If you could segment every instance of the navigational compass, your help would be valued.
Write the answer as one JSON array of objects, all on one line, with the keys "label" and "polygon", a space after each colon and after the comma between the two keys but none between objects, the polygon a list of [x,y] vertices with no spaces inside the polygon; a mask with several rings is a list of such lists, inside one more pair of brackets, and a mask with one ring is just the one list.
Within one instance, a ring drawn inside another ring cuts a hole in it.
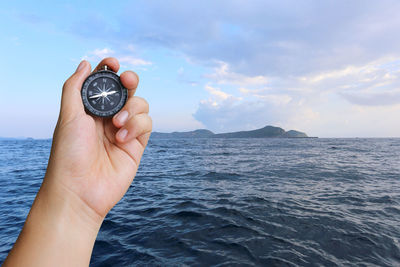
[{"label": "navigational compass", "polygon": [[127,101],[127,89],[122,84],[119,76],[105,65],[102,69],[88,76],[86,80],[84,81],[81,92],[82,100],[87,112],[93,115],[101,117],[109,117],[114,115],[120,111]]}]

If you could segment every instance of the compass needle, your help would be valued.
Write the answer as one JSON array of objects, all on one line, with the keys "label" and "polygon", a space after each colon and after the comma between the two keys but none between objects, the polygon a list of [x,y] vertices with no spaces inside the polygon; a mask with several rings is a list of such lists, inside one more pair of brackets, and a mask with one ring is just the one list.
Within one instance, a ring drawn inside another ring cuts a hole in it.
[{"label": "compass needle", "polygon": [[100,94],[96,94],[98,95],[94,95],[88,98],[97,98],[103,96]]},{"label": "compass needle", "polygon": [[111,95],[117,93],[117,91],[111,91],[106,93],[108,94],[106,95]]}]

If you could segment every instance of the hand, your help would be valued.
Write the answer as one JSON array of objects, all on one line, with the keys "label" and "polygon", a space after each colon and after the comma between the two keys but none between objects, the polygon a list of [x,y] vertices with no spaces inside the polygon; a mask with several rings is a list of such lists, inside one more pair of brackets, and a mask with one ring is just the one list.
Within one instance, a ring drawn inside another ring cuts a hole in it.
[{"label": "hand", "polygon": [[[148,114],[149,106],[144,99],[134,96],[138,83],[138,77],[135,73],[128,71],[121,74],[121,82],[128,90],[128,99],[124,108],[112,118],[105,118],[93,117],[85,113],[81,98],[80,90],[84,81],[90,73],[90,66],[88,62],[83,61],[76,72],[65,82],[63,89],[61,109],[59,118],[53,139],[53,145],[47,173],[44,183],[54,184],[75,195],[86,205],[102,218],[106,215],[111,208],[122,198],[134,178],[140,162],[141,157],[149,138],[152,126],[152,121]],[[117,60],[113,58],[108,58],[101,61],[96,70],[105,65],[115,72],[120,68]]]},{"label": "hand", "polygon": [[[112,118],[95,118],[85,113],[80,91],[83,83],[90,72],[90,63],[82,61],[75,73],[65,82],[63,89],[60,114],[54,134],[52,147],[46,174],[19,237],[4,263],[4,266],[88,266],[92,249],[100,226],[107,213],[123,196],[134,178],[151,132],[152,122],[148,114],[149,106],[145,100],[134,96],[138,83],[138,77],[135,73],[128,71],[121,74],[121,82],[128,90],[128,101],[121,111]],[[94,71],[105,65],[117,73],[120,64],[113,58],[105,58]]]}]

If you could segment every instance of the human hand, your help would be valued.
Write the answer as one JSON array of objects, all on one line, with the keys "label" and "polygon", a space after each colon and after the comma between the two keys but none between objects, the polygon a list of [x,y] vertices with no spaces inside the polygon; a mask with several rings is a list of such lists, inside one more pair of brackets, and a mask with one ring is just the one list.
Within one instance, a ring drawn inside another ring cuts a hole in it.
[{"label": "human hand", "polygon": [[[153,122],[148,114],[149,106],[144,99],[134,96],[139,80],[137,75],[131,71],[127,71],[121,74],[121,82],[128,90],[128,100],[123,109],[112,118],[92,117],[85,112],[80,93],[83,82],[90,73],[90,64],[83,60],[77,70],[64,84],[59,119],[54,133],[52,149],[47,172],[44,183],[54,186],[68,194],[72,194],[102,219],[108,212],[124,195],[136,174],[142,154],[148,142]],[[119,64],[115,58],[106,58],[100,62],[95,71],[105,65],[115,72],[118,72]]]},{"label": "human hand", "polygon": [[[83,60],[75,72],[65,83],[63,87],[60,114],[54,134],[52,147],[46,174],[19,237],[4,263],[4,266],[88,266],[91,253],[100,226],[104,218],[109,211],[124,195],[136,174],[141,158],[148,141],[151,132],[152,122],[148,114],[149,106],[144,99],[134,96],[138,83],[138,76],[130,71],[125,72],[120,75],[122,84],[128,89],[128,99],[123,109],[112,118],[103,118],[93,117],[85,113],[81,97],[81,89],[84,81],[90,73],[90,64]],[[95,71],[105,65],[115,72],[119,70],[119,62],[114,58],[106,58],[100,62]]]}]

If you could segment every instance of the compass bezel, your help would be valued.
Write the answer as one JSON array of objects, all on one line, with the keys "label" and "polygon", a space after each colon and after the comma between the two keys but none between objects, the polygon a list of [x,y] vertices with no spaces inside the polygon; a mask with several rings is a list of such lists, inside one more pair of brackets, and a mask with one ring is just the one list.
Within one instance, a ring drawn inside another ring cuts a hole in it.
[{"label": "compass bezel", "polygon": [[[81,91],[81,95],[84,106],[86,111],[95,116],[102,117],[110,117],[114,115],[120,111],[126,103],[127,99],[127,90],[122,84],[119,76],[115,73],[111,71],[107,70],[100,70],[88,76],[84,82]],[[98,78],[105,78],[112,79],[120,86],[121,90],[121,98],[118,104],[112,109],[108,111],[102,111],[94,108],[89,102],[87,95],[88,90],[91,83]]]}]

